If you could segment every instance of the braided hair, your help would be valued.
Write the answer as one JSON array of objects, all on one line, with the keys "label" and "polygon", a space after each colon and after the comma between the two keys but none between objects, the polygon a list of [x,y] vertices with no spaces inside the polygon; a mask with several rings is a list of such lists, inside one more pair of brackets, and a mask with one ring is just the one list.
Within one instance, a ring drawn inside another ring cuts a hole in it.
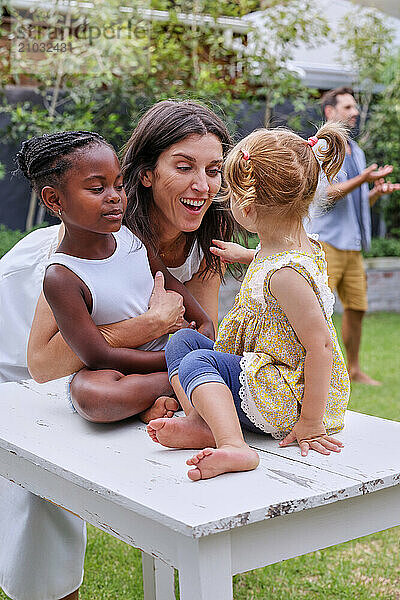
[{"label": "braided hair", "polygon": [[60,184],[64,174],[72,165],[72,161],[65,158],[78,149],[95,145],[104,145],[111,147],[105,139],[95,132],[83,131],[64,131],[33,137],[23,142],[20,150],[16,156],[16,160],[20,170],[25,177],[29,180],[34,190],[40,195],[43,188],[47,185],[55,186]]}]

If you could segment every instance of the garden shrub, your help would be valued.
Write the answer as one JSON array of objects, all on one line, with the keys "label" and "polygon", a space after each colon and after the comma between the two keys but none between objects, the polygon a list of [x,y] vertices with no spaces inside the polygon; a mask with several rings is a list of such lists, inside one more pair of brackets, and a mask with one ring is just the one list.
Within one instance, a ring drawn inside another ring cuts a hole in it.
[{"label": "garden shrub", "polygon": [[371,248],[368,252],[364,252],[364,256],[367,258],[376,257],[400,257],[400,239],[392,238],[373,238],[371,244]]},{"label": "garden shrub", "polygon": [[[29,231],[22,232],[19,230],[12,230],[8,228],[4,225],[0,224],[0,258],[10,250],[15,244],[29,233]],[[47,226],[47,223],[43,223],[40,227]],[[39,228],[36,227],[31,230]]]}]

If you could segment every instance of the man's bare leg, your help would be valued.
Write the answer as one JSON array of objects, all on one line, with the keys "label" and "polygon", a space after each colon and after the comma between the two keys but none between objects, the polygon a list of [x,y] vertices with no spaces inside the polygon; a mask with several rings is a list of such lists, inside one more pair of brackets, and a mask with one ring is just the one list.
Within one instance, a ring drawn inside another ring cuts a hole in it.
[{"label": "man's bare leg", "polygon": [[347,367],[351,381],[377,386],[382,384],[381,383],[373,379],[361,370],[359,362],[359,354],[362,330],[362,322],[365,312],[351,309],[345,309],[343,314],[342,325],[342,336],[346,351],[347,359]]}]

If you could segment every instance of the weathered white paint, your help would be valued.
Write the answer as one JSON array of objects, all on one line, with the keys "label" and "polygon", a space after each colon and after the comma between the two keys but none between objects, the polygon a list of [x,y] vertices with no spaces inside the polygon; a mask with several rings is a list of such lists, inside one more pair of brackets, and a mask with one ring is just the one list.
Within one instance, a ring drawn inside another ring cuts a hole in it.
[{"label": "weathered white paint", "polygon": [[179,570],[180,596],[182,600],[227,600],[232,598],[233,589],[232,583],[231,548],[230,533],[224,533],[195,540],[185,538],[180,545],[179,554],[180,572]]},{"label": "weathered white paint", "polygon": [[399,442],[400,424],[351,412],[347,413],[346,428],[339,436],[347,444],[340,454],[327,457],[314,453],[303,459],[297,446],[281,449],[276,441],[266,436],[249,434],[246,439],[260,452],[260,468],[248,473],[227,474],[211,480],[194,483],[187,478],[185,461],[193,451],[170,450],[153,443],[145,432],[145,426],[132,419],[116,424],[101,425],[89,423],[70,410],[53,383],[44,385],[7,383],[0,385],[0,473],[35,493],[50,500],[144,552],[143,560],[146,600],[171,600],[173,596],[173,567],[179,569],[182,600],[227,600],[232,597],[231,574],[268,564],[395,525],[400,523],[400,447]]},{"label": "weathered white paint", "polygon": [[144,597],[148,600],[175,600],[174,575],[174,569],[167,565],[162,561],[149,555],[142,551],[143,586],[144,590]]},{"label": "weathered white paint", "polygon": [[400,525],[400,485],[366,495],[354,497],[342,502],[337,502],[289,514],[234,530],[230,533],[231,541],[232,575],[292,558],[395,526]]}]

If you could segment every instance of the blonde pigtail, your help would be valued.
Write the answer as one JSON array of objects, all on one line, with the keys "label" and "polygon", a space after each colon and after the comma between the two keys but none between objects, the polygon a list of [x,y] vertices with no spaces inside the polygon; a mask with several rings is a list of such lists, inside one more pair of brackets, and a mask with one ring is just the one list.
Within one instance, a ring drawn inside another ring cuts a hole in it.
[{"label": "blonde pigtail", "polygon": [[256,179],[255,179],[250,155],[248,151],[241,148],[235,148],[228,156],[224,169],[225,175],[230,174],[227,178],[229,185],[227,192],[227,196],[233,196],[239,207],[242,209],[251,205],[257,202]]},{"label": "blonde pigtail", "polygon": [[316,158],[320,161],[322,170],[325,174],[330,185],[340,170],[344,160],[346,152],[346,145],[348,137],[348,130],[342,123],[328,122],[319,129],[315,135],[318,140],[324,140],[326,144],[319,144],[315,151]]}]

